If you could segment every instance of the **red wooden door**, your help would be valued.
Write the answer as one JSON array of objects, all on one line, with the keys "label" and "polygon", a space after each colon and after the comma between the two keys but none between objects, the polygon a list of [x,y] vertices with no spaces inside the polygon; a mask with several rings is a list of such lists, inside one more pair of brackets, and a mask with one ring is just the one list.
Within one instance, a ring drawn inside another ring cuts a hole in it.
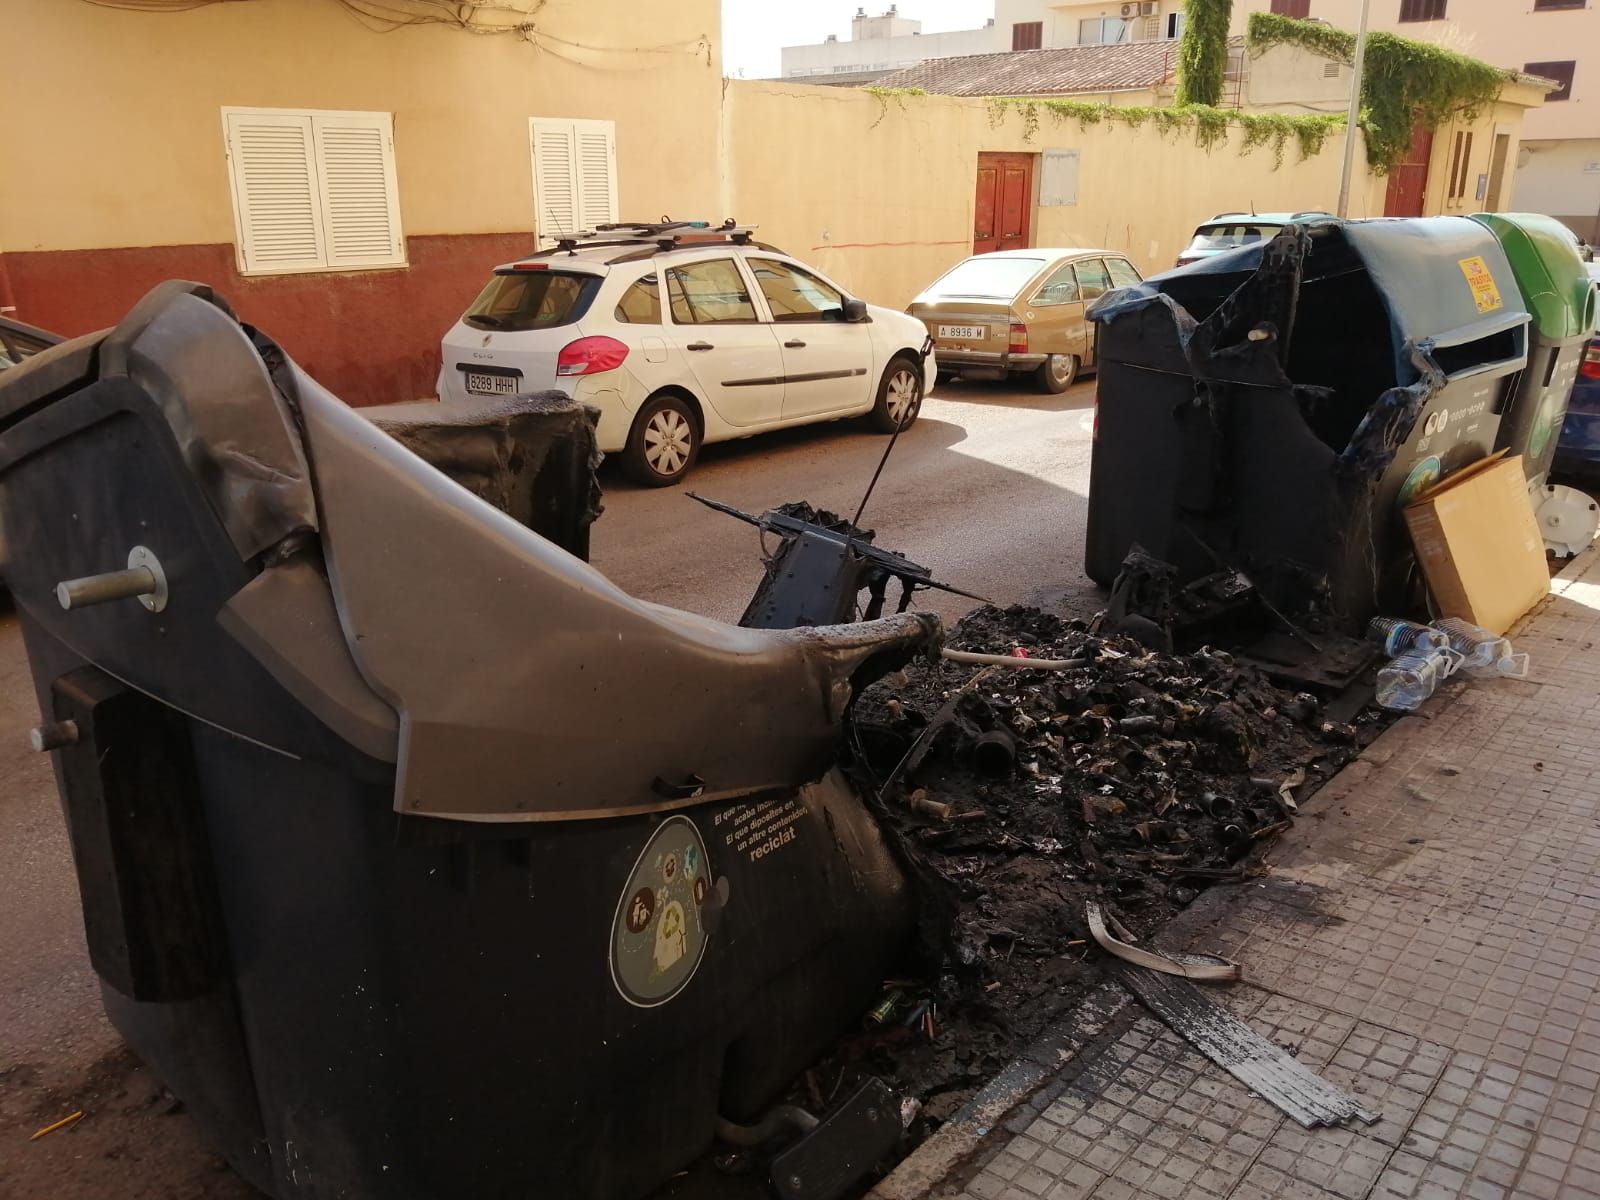
[{"label": "red wooden door", "polygon": [[1413,131],[1411,149],[1404,162],[1397,165],[1390,173],[1385,204],[1385,215],[1392,217],[1421,217],[1424,212],[1429,166],[1433,145],[1433,133],[1418,125]]},{"label": "red wooden door", "polygon": [[1033,156],[1020,154],[980,153],[977,172],[974,232],[974,254],[1029,246],[1033,195]]}]

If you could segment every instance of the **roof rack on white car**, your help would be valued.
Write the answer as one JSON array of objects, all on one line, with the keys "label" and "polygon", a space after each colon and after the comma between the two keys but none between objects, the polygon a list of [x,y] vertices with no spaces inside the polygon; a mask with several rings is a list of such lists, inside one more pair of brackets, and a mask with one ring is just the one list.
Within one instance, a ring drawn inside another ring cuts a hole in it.
[{"label": "roof rack on white car", "polygon": [[573,253],[580,249],[611,245],[635,245],[642,242],[654,242],[662,251],[677,248],[685,237],[698,241],[709,240],[719,236],[731,243],[740,245],[751,244],[755,226],[741,225],[730,218],[716,227],[706,221],[674,221],[665,218],[659,222],[620,222],[597,225],[594,229],[558,236],[556,246],[544,254]]}]

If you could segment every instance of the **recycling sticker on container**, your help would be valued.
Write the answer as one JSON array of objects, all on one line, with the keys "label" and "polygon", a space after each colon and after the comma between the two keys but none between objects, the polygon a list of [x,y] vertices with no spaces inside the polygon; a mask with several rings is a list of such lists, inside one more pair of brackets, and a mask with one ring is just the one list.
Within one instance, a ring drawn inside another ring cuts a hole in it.
[{"label": "recycling sticker on container", "polygon": [[1503,299],[1490,269],[1482,257],[1474,256],[1459,260],[1459,265],[1463,272],[1473,295],[1477,311],[1481,314],[1497,310],[1503,307]]},{"label": "recycling sticker on container", "polygon": [[624,999],[637,1007],[653,1007],[669,1001],[688,984],[703,956],[709,939],[701,911],[713,889],[708,856],[696,825],[684,816],[673,816],[656,829],[639,856],[620,897],[612,925],[610,959],[613,982]]}]

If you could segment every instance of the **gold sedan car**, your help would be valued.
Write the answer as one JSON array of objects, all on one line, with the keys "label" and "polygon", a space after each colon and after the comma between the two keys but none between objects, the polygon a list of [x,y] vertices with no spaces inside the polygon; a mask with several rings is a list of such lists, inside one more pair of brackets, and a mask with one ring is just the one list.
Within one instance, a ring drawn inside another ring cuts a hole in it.
[{"label": "gold sedan car", "polygon": [[1095,328],[1084,316],[1086,305],[1109,290],[1141,283],[1141,275],[1125,257],[1112,251],[1093,249],[1029,248],[970,256],[924,290],[906,311],[923,321],[935,343],[939,371],[953,376],[1004,373],[1029,374],[1044,392],[1059,393],[1071,386],[1081,370],[1095,368]]}]

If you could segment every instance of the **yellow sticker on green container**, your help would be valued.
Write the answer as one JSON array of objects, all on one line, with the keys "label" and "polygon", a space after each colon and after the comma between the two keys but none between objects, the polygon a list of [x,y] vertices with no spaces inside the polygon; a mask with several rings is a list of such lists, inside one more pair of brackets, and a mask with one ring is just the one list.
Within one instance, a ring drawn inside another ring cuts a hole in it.
[{"label": "yellow sticker on green container", "polygon": [[1491,271],[1483,258],[1477,255],[1459,260],[1459,265],[1465,275],[1479,313],[1487,313],[1503,307],[1503,301],[1499,290]]}]

